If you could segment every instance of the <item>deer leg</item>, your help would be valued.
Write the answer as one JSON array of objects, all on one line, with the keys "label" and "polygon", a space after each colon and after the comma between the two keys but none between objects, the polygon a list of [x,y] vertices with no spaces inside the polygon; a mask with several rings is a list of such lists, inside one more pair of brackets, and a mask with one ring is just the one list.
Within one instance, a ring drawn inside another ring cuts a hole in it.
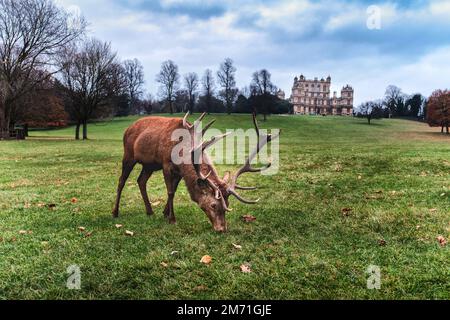
[{"label": "deer leg", "polygon": [[142,171],[138,179],[138,183],[141,193],[146,209],[147,215],[151,216],[152,215],[154,214],[148,195],[147,190],[147,184],[153,172],[144,166]]},{"label": "deer leg", "polygon": [[133,169],[136,164],[136,162],[132,161],[125,161],[124,159],[122,169],[122,174],[119,180],[119,183],[117,192],[117,196],[115,206],[113,210],[113,217],[117,218],[119,215],[119,211],[121,196],[126,183]]},{"label": "deer leg", "polygon": [[176,218],[175,218],[173,202],[176,191],[181,180],[181,177],[169,171],[164,170],[164,177],[167,189],[168,197],[168,201],[165,209],[164,212],[165,217],[169,220],[169,223],[174,224],[176,223]]}]

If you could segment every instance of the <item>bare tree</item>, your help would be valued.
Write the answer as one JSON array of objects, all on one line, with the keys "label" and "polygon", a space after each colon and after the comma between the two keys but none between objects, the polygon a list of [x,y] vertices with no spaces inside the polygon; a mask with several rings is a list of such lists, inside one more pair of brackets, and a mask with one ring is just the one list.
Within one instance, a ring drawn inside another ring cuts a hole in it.
[{"label": "bare tree", "polygon": [[138,59],[134,59],[132,60],[124,60],[123,64],[126,86],[126,93],[128,97],[129,101],[129,109],[135,111],[137,103],[143,94],[144,76],[144,70],[142,65]]},{"label": "bare tree", "polygon": [[22,96],[30,92],[40,83],[48,79],[59,70],[53,67],[57,64],[55,58],[61,50],[84,34],[86,23],[84,18],[69,13],[59,7],[51,0],[0,0],[0,138],[8,137],[10,127],[14,125],[11,121],[11,116],[19,105],[16,101]]},{"label": "bare tree", "polygon": [[83,43],[78,47],[72,48],[67,50],[61,61],[61,83],[65,88],[70,101],[71,113],[75,116],[77,121],[76,132],[76,139],[79,139],[79,131],[81,124],[83,127],[83,140],[87,139],[87,123],[91,119],[113,111],[106,109],[110,104],[112,98],[124,91],[126,82],[123,68],[119,62],[109,43],[105,43],[95,39],[89,39]]},{"label": "bare tree", "polygon": [[405,95],[403,94],[401,89],[393,85],[389,85],[386,90],[384,103],[387,108],[389,111],[389,115],[390,117],[398,115],[401,116],[402,114],[402,109],[404,105]]},{"label": "bare tree", "polygon": [[199,82],[198,75],[195,73],[187,73],[189,74],[185,75],[184,79],[186,90],[188,94],[189,100],[189,110],[190,114],[193,114],[194,112],[195,103],[197,92],[199,86]]},{"label": "bare tree", "polygon": [[161,70],[159,74],[157,75],[156,80],[160,85],[160,95],[166,102],[168,104],[170,113],[174,114],[173,103],[175,97],[175,93],[178,89],[180,75],[179,77],[178,67],[173,61],[169,60],[162,64]]},{"label": "bare tree", "polygon": [[375,119],[381,119],[383,116],[383,102],[381,101],[369,101],[361,104],[358,109],[359,109],[358,114],[357,112],[358,117],[365,117],[367,120],[369,125],[370,125],[372,120]]},{"label": "bare tree", "polygon": [[228,114],[231,114],[234,102],[235,102],[238,93],[238,89],[236,87],[236,79],[235,81],[236,68],[234,67],[233,60],[227,58],[221,65],[219,70],[217,74],[219,83],[222,88],[220,95],[223,99],[225,103]]},{"label": "bare tree", "polygon": [[203,93],[205,98],[206,110],[207,113],[210,114],[212,107],[212,101],[214,96],[215,88],[215,84],[213,74],[211,70],[207,69],[203,77],[202,81],[203,89]]},{"label": "bare tree", "polygon": [[268,120],[267,119],[267,115],[269,111],[273,96],[276,92],[277,88],[271,81],[271,73],[265,69],[261,69],[263,70],[258,71],[253,74],[252,85],[251,83],[250,89],[254,98],[255,103],[254,108],[255,114],[257,110],[264,115],[264,121]]}]

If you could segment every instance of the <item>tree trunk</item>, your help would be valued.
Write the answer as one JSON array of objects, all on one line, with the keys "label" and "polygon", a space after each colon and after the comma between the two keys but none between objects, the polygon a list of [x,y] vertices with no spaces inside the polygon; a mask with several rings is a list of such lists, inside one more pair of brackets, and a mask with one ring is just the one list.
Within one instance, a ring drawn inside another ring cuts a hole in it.
[{"label": "tree trunk", "polygon": [[6,107],[4,104],[3,109],[0,109],[0,140],[5,139],[9,139],[10,137],[10,122],[6,112]]},{"label": "tree trunk", "polygon": [[75,138],[76,140],[80,140],[80,124],[81,126],[80,122],[77,122],[77,123],[75,131]]},{"label": "tree trunk", "polygon": [[371,125],[371,117],[370,116],[366,119],[368,120],[368,124]]},{"label": "tree trunk", "polygon": [[170,114],[173,114],[174,113],[172,101],[170,99],[169,104],[169,108]]},{"label": "tree trunk", "polygon": [[83,140],[87,140],[88,139],[87,134],[87,121],[85,121],[87,120],[83,121]]}]

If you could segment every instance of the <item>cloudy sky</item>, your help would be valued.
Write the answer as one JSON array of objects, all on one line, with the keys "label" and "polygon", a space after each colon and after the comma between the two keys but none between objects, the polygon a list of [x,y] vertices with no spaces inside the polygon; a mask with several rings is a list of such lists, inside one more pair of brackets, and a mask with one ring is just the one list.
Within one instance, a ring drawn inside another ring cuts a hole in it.
[{"label": "cloudy sky", "polygon": [[420,92],[428,96],[434,89],[450,87],[450,0],[375,1],[353,0],[268,0],[264,1],[250,0],[151,0],[55,0],[71,10],[79,10],[87,18],[91,35],[110,42],[122,59],[139,58],[145,67],[147,91],[154,94],[158,91],[155,77],[163,61],[171,59],[179,65],[181,74],[193,71],[202,74],[206,68],[217,70],[220,63],[227,57],[233,58],[238,69],[237,78],[239,88],[248,85],[255,70],[266,68],[272,73],[274,83],[289,95],[294,77],[303,73],[308,78],[332,76],[333,80],[333,90],[339,91],[347,83],[354,86],[356,105],[365,100],[380,98],[389,84],[396,84],[407,93]]}]

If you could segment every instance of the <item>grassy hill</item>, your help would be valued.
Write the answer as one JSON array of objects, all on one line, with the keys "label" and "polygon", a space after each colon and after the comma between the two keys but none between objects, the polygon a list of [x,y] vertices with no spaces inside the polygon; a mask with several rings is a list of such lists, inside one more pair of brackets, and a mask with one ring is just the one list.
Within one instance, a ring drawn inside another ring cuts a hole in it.
[{"label": "grassy hill", "polygon": [[[136,118],[121,118],[108,123],[89,126],[90,141],[73,141],[73,128],[53,131],[36,131],[28,141],[0,142],[0,298],[115,299],[348,299],[450,299],[449,246],[442,247],[436,239],[440,234],[448,239],[450,234],[450,140],[424,124],[399,120],[376,121],[370,127],[361,119],[328,117],[293,117],[273,116],[261,127],[282,129],[281,146],[281,172],[274,176],[246,175],[242,184],[261,186],[253,195],[264,199],[259,205],[247,206],[232,200],[233,213],[228,215],[230,231],[225,235],[214,233],[204,213],[190,200],[184,185],[180,187],[175,203],[178,222],[176,226],[167,225],[162,215],[166,194],[161,173],[155,174],[148,185],[152,202],[161,202],[152,218],[147,218],[136,181],[139,170],[135,171],[124,192],[121,218],[113,220],[111,216],[122,155],[122,134]],[[217,116],[216,128],[251,128],[250,116]],[[67,266],[78,264],[82,272],[82,291],[66,290]],[[381,290],[367,290],[368,265],[381,267]],[[251,213],[258,219],[252,224],[242,223],[240,216]],[[238,267],[245,262],[251,264],[252,274],[242,274]],[[213,263],[207,267],[199,262],[203,255],[213,256]],[[221,173],[234,167],[220,165],[218,169]],[[134,231],[134,237],[124,236],[125,230]],[[241,245],[243,250],[236,250],[232,243]],[[116,223],[123,224],[123,229],[115,228]],[[83,234],[78,227],[87,228]]]}]

